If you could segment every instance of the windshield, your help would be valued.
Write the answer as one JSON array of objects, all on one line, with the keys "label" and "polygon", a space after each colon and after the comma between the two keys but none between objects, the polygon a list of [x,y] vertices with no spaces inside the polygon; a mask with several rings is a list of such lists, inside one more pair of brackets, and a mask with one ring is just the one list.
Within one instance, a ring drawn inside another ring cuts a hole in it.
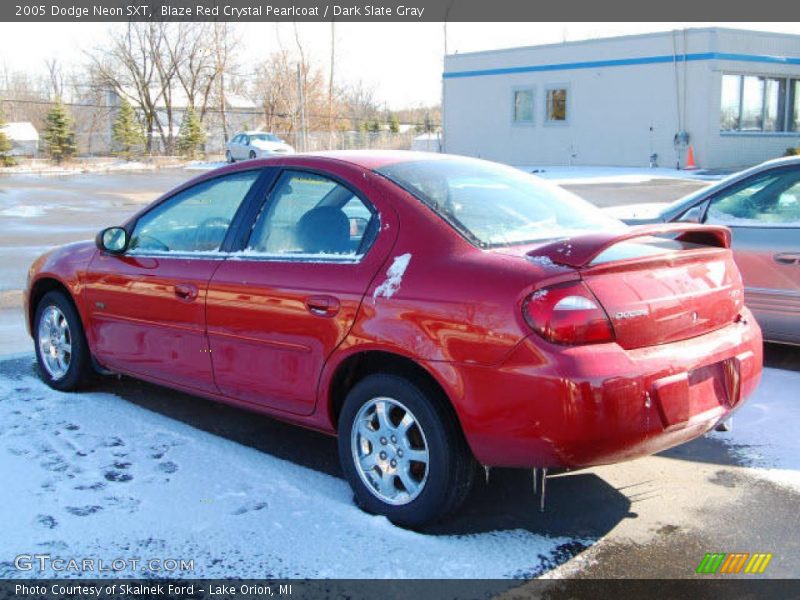
[{"label": "windshield", "polygon": [[417,197],[474,244],[483,247],[507,246],[561,238],[599,230],[620,229],[626,227],[619,221],[607,216],[599,209],[564,189],[512,167],[475,159],[445,157],[434,159],[396,163],[376,170]]},{"label": "windshield", "polygon": [[260,133],[258,134],[251,134],[251,141],[261,141],[280,142],[282,141],[279,137],[273,134],[269,133]]}]

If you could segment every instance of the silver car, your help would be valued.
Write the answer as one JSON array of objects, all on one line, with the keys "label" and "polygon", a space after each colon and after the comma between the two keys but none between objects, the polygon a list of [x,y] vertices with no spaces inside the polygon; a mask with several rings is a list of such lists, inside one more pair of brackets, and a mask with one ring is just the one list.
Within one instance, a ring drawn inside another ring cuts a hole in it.
[{"label": "silver car", "polygon": [[273,133],[254,131],[250,132],[243,132],[236,135],[226,144],[226,161],[232,163],[241,160],[256,159],[254,158],[294,153],[294,148]]},{"label": "silver car", "polygon": [[766,340],[779,343],[800,344],[800,157],[790,157],[769,161],[735,174],[711,186],[702,189],[663,207],[650,218],[643,216],[626,218],[621,209],[613,212],[629,224],[678,221],[727,225],[732,231],[732,242],[735,258],[744,279],[746,301],[762,328]]}]

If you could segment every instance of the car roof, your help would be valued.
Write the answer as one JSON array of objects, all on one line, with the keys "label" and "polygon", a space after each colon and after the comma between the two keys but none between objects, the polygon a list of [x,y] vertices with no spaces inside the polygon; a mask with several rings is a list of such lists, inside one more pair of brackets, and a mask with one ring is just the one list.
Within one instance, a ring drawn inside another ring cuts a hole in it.
[{"label": "car roof", "polygon": [[382,167],[403,162],[419,161],[442,160],[453,156],[436,153],[402,150],[337,150],[308,153],[303,153],[297,156],[315,157],[332,159],[353,164],[369,170],[378,169]]}]

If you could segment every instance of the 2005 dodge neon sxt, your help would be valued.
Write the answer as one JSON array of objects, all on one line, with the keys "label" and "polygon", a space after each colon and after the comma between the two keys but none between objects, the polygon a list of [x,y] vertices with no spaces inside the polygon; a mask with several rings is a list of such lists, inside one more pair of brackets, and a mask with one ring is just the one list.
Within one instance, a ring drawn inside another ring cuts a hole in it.
[{"label": "2005 dodge neon sxt", "polygon": [[405,152],[344,152],[250,161],[206,173],[168,193],[120,226],[102,230],[95,240],[56,248],[35,261],[29,272],[26,310],[42,376],[54,388],[73,391],[86,383],[92,371],[117,372],[225,402],[337,435],[342,466],[361,506],[409,527],[433,521],[453,512],[467,496],[479,462],[485,466],[573,468],[620,461],[656,452],[695,438],[729,416],[757,386],[762,366],[761,332],[743,302],[742,282],[729,248],[730,234],[724,227],[690,224],[627,227],[567,192],[510,167],[473,159]]}]

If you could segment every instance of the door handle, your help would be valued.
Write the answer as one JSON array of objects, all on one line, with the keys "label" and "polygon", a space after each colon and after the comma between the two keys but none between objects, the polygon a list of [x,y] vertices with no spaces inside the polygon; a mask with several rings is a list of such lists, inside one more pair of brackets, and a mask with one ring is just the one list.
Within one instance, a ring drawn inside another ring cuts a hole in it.
[{"label": "door handle", "polygon": [[198,289],[195,285],[191,284],[176,284],[174,287],[174,292],[177,297],[184,300],[191,301],[197,298],[198,294]]},{"label": "door handle", "polygon": [[794,265],[800,265],[800,253],[780,253],[773,256],[775,261],[781,264]]},{"label": "door handle", "polygon": [[324,316],[328,317],[336,315],[339,311],[340,307],[340,303],[338,299],[334,297],[326,295],[317,295],[306,298],[305,303],[307,310],[311,313],[318,316]]}]

